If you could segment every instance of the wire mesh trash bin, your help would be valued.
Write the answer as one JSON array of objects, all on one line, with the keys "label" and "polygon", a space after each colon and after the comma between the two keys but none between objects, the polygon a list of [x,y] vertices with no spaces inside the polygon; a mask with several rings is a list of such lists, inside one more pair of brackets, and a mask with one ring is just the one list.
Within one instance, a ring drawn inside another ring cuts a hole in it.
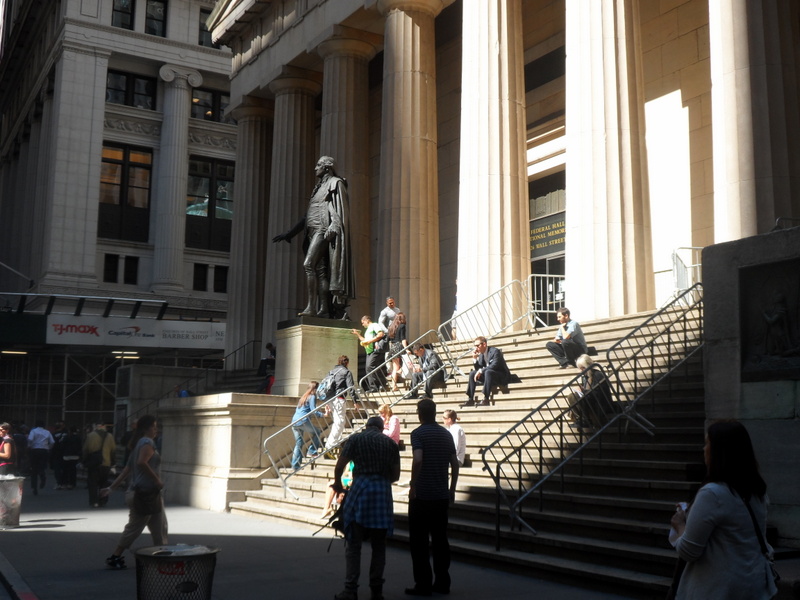
[{"label": "wire mesh trash bin", "polygon": [[146,547],[135,551],[136,560],[137,600],[210,600],[217,553],[220,549],[199,545],[178,545]]},{"label": "wire mesh trash bin", "polygon": [[19,526],[22,497],[25,478],[12,475],[2,475],[0,478],[0,529],[5,529]]}]

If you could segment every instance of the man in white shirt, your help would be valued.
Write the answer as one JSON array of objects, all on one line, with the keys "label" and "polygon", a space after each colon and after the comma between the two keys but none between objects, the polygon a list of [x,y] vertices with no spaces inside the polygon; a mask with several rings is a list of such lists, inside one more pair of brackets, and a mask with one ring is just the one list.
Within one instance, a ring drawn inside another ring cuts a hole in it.
[{"label": "man in white shirt", "polygon": [[28,436],[28,452],[31,469],[31,482],[33,494],[37,496],[39,487],[45,488],[46,480],[46,469],[48,464],[49,452],[54,444],[54,439],[52,435],[44,426],[44,420],[37,420],[35,426],[30,432]]}]

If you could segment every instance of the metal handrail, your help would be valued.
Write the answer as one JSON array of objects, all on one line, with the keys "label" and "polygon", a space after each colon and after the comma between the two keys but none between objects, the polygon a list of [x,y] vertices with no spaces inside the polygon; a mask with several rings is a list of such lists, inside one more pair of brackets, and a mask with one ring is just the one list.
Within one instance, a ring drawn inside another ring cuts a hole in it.
[{"label": "metal handrail", "polygon": [[[286,464],[291,458],[295,445],[294,435],[289,436],[292,432],[292,427],[308,419],[316,430],[318,439],[330,428],[333,417],[333,402],[342,397],[349,398],[353,401],[353,408],[349,410],[352,429],[347,437],[362,430],[369,415],[361,400],[364,396],[363,390],[356,384],[315,407],[315,411],[294,420],[290,423],[269,436],[262,443],[262,449],[269,459],[273,473],[280,481],[285,493],[290,493],[295,499],[299,498],[288,485],[287,481],[301,469],[313,464],[325,456],[322,452],[306,455],[306,460],[297,471],[292,469],[290,464]],[[331,452],[340,446],[347,438],[343,435],[341,442],[325,447],[325,453]],[[264,477],[263,471],[258,478]]]},{"label": "metal handrail", "polygon": [[458,312],[438,327],[437,332],[446,352],[447,361],[456,368],[460,360],[472,354],[472,343],[477,336],[482,335],[489,340],[512,328],[524,325],[530,329],[536,329],[534,315],[526,286],[518,280],[514,280],[467,309]]},{"label": "metal handrail", "polygon": [[[652,436],[655,426],[637,412],[637,404],[702,348],[702,286],[697,284],[676,299],[671,306],[660,310],[609,349],[606,370],[596,363],[593,367],[604,374],[608,392],[599,395],[599,383],[580,399],[573,392],[584,374],[578,374],[496,440],[481,450],[484,468],[494,480],[496,491],[496,547],[500,549],[500,521],[502,504],[507,508],[511,526],[517,525],[536,535],[536,530],[523,518],[522,505],[537,490],[540,494],[540,510],[542,510],[544,484],[559,473],[563,488],[565,466],[576,459],[582,463],[584,449],[591,444],[600,444],[604,433],[614,426],[632,423]],[[576,416],[587,417],[592,426],[573,430],[570,424]],[[647,380],[637,374],[646,355],[649,371]],[[669,357],[666,363],[660,360],[655,348],[659,348]],[[625,352],[629,359],[621,361],[618,357]],[[631,383],[630,372],[637,373]],[[674,359],[680,353],[681,359]]]},{"label": "metal handrail", "polygon": [[[641,388],[665,372],[673,369],[675,356],[685,356],[694,348],[702,343],[703,321],[703,288],[701,283],[697,283],[677,297],[671,304],[659,310],[609,348],[606,353],[609,368],[614,372],[619,392],[630,400],[638,396]],[[642,379],[642,372],[647,372],[647,377]]]}]

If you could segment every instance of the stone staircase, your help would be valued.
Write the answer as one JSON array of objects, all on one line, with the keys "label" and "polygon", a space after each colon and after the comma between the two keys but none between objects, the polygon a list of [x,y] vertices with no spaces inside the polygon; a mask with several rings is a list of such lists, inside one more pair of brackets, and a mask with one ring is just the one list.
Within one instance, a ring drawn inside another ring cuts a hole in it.
[{"label": "stone staircase", "polygon": [[[504,334],[489,342],[502,348],[512,371],[522,378],[521,384],[511,384],[508,394],[498,394],[492,407],[458,409],[458,404],[466,400],[464,376],[449,381],[446,390],[436,390],[437,409],[457,408],[467,439],[468,464],[461,469],[456,504],[451,511],[449,534],[454,553],[464,559],[522,571],[538,577],[552,578],[642,598],[663,598],[676,558],[666,539],[670,518],[676,501],[689,500],[704,473],[702,452],[704,417],[702,358],[694,358],[668,385],[664,383],[638,410],[657,427],[653,438],[631,425],[626,432],[612,427],[602,438],[601,447],[591,446],[532,498],[525,509],[526,520],[537,530],[537,535],[509,528],[508,516],[501,517],[500,550],[496,550],[496,497],[492,480],[483,468],[480,451],[578,373],[574,369],[560,370],[543,345],[554,336],[555,328]],[[319,460],[288,479],[288,484],[298,499],[284,493],[277,479],[265,479],[261,490],[248,492],[246,502],[231,503],[231,512],[271,519],[285,519],[308,527],[321,528],[319,516],[333,468],[332,460]],[[582,324],[588,341],[599,350],[598,362],[604,363],[604,351],[649,315],[637,315]],[[394,541],[406,543],[407,487],[394,487],[396,522]],[[395,414],[401,418],[401,438],[409,445],[410,432],[418,425],[414,401],[402,401],[395,406]],[[411,456],[408,446],[402,453],[401,483],[409,481]],[[462,364],[461,369],[467,374],[470,365]]]}]

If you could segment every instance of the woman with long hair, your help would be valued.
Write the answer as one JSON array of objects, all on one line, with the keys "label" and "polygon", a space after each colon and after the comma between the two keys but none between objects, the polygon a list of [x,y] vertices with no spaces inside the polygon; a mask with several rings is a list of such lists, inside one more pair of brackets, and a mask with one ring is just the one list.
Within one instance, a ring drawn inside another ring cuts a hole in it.
[{"label": "woman with long hair", "polygon": [[311,435],[312,444],[309,448],[309,453],[315,454],[323,452],[323,445],[319,437],[320,430],[309,420],[312,412],[317,416],[322,416],[316,409],[316,393],[318,385],[318,381],[311,381],[303,395],[299,399],[292,420],[292,430],[295,440],[295,445],[291,462],[292,470],[298,470],[301,464],[306,433]]},{"label": "woman with long hair", "polygon": [[150,531],[154,546],[166,545],[168,525],[160,492],[164,487],[160,475],[161,459],[154,442],[158,429],[155,416],[145,415],[138,419],[136,429],[131,442],[133,449],[127,464],[111,485],[100,492],[104,497],[129,477],[125,500],[130,510],[128,522],[125,527],[115,550],[106,560],[107,567],[114,569],[121,569],[126,567],[123,554],[139,536],[146,526]]},{"label": "woman with long hair", "polygon": [[[766,600],[773,597],[777,591],[768,558],[762,550],[762,542],[766,536],[767,486],[760,474],[749,434],[743,425],[737,421],[719,421],[709,425],[704,449],[707,476],[687,513],[680,505],[670,521],[678,537],[675,544],[678,554],[687,564],[677,587],[676,598],[680,600]],[[772,549],[764,542],[764,546],[771,557]]]},{"label": "woman with long hair", "polygon": [[407,339],[407,321],[404,312],[398,312],[388,328],[389,351],[392,357],[392,369],[391,378],[393,386],[391,391],[395,392],[399,391],[398,384],[398,379],[401,373],[401,354],[406,348],[408,344]]},{"label": "woman with long hair", "polygon": [[383,433],[392,439],[395,443],[399,444],[400,440],[400,425],[399,418],[393,415],[393,410],[389,404],[384,404],[379,407],[378,411],[384,423]]}]

